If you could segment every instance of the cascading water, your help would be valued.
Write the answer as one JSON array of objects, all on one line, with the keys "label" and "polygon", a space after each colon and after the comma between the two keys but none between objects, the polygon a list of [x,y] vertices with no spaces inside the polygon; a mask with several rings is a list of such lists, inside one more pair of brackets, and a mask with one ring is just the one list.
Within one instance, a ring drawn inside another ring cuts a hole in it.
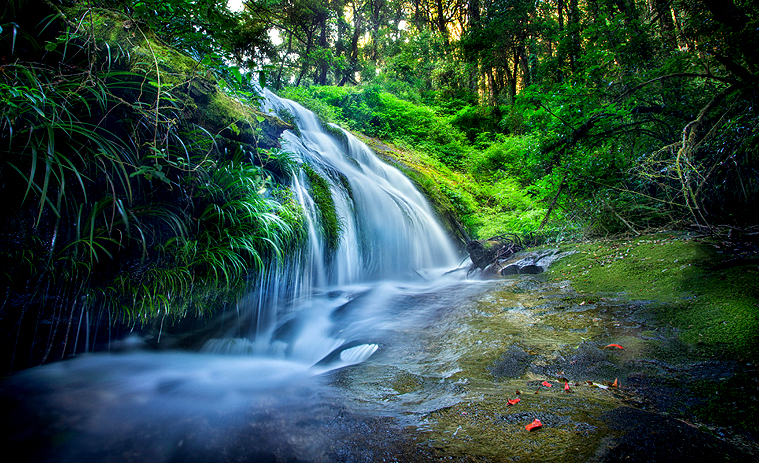
[{"label": "cascading water", "polygon": [[263,110],[278,114],[289,113],[297,124],[298,132],[286,131],[283,135],[285,149],[293,154],[297,163],[308,167],[317,175],[327,181],[340,225],[340,237],[335,246],[324,233],[317,204],[304,169],[293,179],[291,187],[306,214],[308,233],[307,247],[287,263],[274,263],[266,274],[259,279],[256,290],[239,309],[254,314],[251,331],[241,337],[212,339],[203,347],[206,352],[255,354],[282,357],[308,363],[335,357],[336,349],[343,364],[360,362],[376,351],[376,344],[361,344],[355,339],[345,339],[346,327],[359,321],[335,315],[345,312],[355,298],[377,299],[376,287],[390,281],[403,282],[418,281],[453,268],[457,260],[455,250],[424,197],[400,171],[380,161],[370,149],[350,133],[335,126],[325,129],[314,113],[294,102],[282,99],[265,89]]},{"label": "cascading water", "polygon": [[[402,432],[383,432],[381,440],[373,438],[366,423],[389,430],[388,413],[398,418],[459,402],[460,390],[448,379],[458,368],[455,355],[435,354],[431,358],[419,344],[417,333],[434,327],[435,336],[454,327],[438,322],[450,309],[461,304],[474,286],[446,273],[458,263],[453,247],[422,196],[399,171],[382,163],[358,139],[334,127],[335,135],[325,132],[311,111],[267,93],[266,110],[291,112],[301,133],[285,132],[285,148],[327,182],[342,227],[339,242],[330,242],[319,223],[320,215],[306,175],[295,176],[292,187],[307,216],[309,240],[296,258],[274,262],[256,284],[256,290],[239,303],[234,317],[222,316],[221,326],[235,318],[235,327],[206,342],[203,352],[141,350],[123,341],[123,352],[89,354],[27,370],[0,381],[0,444],[12,454],[20,452],[31,461],[173,462],[178,461],[381,461],[371,453],[395,445],[388,437],[402,439]],[[351,399],[354,389],[338,387],[340,375],[358,374],[370,384],[384,384],[387,369],[432,378],[429,396],[410,394],[390,411],[384,389],[359,388],[357,400]],[[364,368],[337,369],[361,363]]]}]

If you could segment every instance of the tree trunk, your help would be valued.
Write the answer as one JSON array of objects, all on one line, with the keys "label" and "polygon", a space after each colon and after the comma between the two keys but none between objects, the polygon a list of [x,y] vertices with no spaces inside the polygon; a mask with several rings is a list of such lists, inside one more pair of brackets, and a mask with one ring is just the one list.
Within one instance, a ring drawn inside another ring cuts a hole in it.
[{"label": "tree trunk", "polygon": [[468,20],[469,28],[471,29],[475,26],[479,25],[481,20],[480,9],[480,4],[479,0],[470,0],[468,6]]},{"label": "tree trunk", "polygon": [[305,52],[305,56],[302,61],[303,61],[300,73],[295,84],[296,87],[300,86],[302,79],[310,67],[310,60],[309,55],[311,51],[312,45],[313,43],[312,32],[307,33],[307,44]]},{"label": "tree trunk", "polygon": [[579,28],[579,17],[578,0],[569,0],[569,11],[568,18],[569,24],[570,50],[569,52],[570,68],[574,74],[577,70],[577,60],[580,53]]},{"label": "tree trunk", "polygon": [[338,84],[338,86],[344,86],[355,71],[358,63],[358,45],[360,37],[363,31],[361,14],[355,2],[353,4],[353,13],[354,29],[351,41],[350,63],[349,68],[344,71],[342,78]]},{"label": "tree trunk", "polygon": [[327,74],[329,66],[326,57],[327,45],[327,14],[325,13],[321,15],[319,22],[320,32],[319,40],[320,54],[319,70],[316,81],[316,85],[326,85]]},{"label": "tree trunk", "polygon": [[436,14],[435,23],[439,32],[443,38],[445,47],[447,50],[450,44],[448,32],[447,27],[447,21],[445,17],[445,13],[443,4],[443,0],[435,0],[436,10]]}]

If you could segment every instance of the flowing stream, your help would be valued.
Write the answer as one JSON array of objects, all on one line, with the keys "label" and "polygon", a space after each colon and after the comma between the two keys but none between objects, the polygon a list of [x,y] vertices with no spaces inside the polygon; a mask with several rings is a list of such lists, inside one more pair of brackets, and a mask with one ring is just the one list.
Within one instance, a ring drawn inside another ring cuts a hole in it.
[{"label": "flowing stream", "polygon": [[[356,314],[369,306],[380,307],[383,299],[397,289],[397,282],[429,284],[457,264],[457,254],[426,200],[406,177],[396,169],[380,161],[368,147],[349,133],[334,126],[327,132],[313,113],[294,102],[282,99],[266,90],[263,110],[278,114],[288,113],[297,122],[298,132],[284,132],[284,149],[294,154],[296,162],[307,167],[327,182],[339,220],[340,236],[336,246],[323,231],[320,212],[306,172],[301,168],[290,185],[306,214],[308,234],[307,247],[283,264],[272,263],[268,272],[259,279],[256,291],[237,308],[245,313],[249,322],[235,326],[221,337],[206,341],[202,351],[210,353],[250,354],[299,362],[309,366],[319,363],[339,366],[363,361],[377,350],[377,343],[360,343],[374,334],[376,321]],[[380,310],[374,310],[373,318],[387,316]],[[376,287],[384,287],[379,295]]]},{"label": "flowing stream", "polygon": [[[330,243],[319,225],[320,215],[303,168],[291,185],[307,216],[309,243],[297,257],[271,266],[252,293],[241,302],[225,327],[206,340],[199,352],[152,352],[128,348],[131,344],[123,341],[124,353],[91,354],[22,372],[5,381],[2,392],[6,443],[28,455],[31,461],[172,461],[176,460],[221,461],[243,453],[250,461],[335,460],[341,448],[350,448],[353,456],[378,445],[360,445],[354,436],[365,426],[399,412],[362,409],[363,397],[348,403],[344,393],[333,386],[334,372],[388,351],[393,339],[413,337],[414,330],[431,324],[458,294],[478,285],[464,282],[461,274],[444,276],[461,261],[427,202],[408,179],[396,169],[384,163],[351,134],[336,127],[325,130],[314,114],[301,106],[266,92],[263,109],[275,113],[289,112],[297,122],[299,133],[284,132],[284,148],[328,182],[341,227],[339,243]],[[455,370],[455,360],[443,357],[409,369],[428,370],[442,381]],[[451,386],[442,383],[434,401],[457,400]],[[335,449],[340,439],[352,442]]]}]

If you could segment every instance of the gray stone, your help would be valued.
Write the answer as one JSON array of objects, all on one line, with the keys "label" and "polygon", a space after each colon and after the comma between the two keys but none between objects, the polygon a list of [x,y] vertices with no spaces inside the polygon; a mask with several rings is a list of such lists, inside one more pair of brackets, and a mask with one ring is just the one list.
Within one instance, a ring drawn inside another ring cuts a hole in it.
[{"label": "gray stone", "polygon": [[515,253],[512,258],[504,262],[500,263],[502,267],[500,271],[500,275],[529,274],[538,274],[544,272],[551,264],[557,260],[573,253],[574,252],[561,252],[554,247],[549,249],[543,249],[536,251]]}]

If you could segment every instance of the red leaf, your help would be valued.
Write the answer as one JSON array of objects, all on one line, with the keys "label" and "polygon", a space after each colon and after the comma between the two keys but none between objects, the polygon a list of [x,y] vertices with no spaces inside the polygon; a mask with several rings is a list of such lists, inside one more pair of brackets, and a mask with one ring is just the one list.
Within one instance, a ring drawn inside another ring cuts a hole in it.
[{"label": "red leaf", "polygon": [[520,402],[521,400],[520,398],[516,398],[514,399],[509,399],[507,403],[508,403],[509,406],[514,405]]},{"label": "red leaf", "polygon": [[619,386],[618,379],[619,378],[615,378],[615,380],[612,385],[613,387],[617,387]]},{"label": "red leaf", "polygon": [[569,382],[565,382],[564,391],[569,392],[571,392],[570,387],[568,383]]},{"label": "red leaf", "polygon": [[610,344],[606,346],[605,345],[604,349],[611,347],[615,347],[619,349],[624,349],[621,345],[617,344]]},{"label": "red leaf", "polygon": [[538,429],[542,427],[542,423],[537,419],[533,419],[535,420],[531,423],[525,426],[525,427],[527,431],[531,431],[535,429]]},{"label": "red leaf", "polygon": [[551,386],[553,385],[548,382],[547,381],[543,381],[541,384],[546,387],[553,387]]}]

